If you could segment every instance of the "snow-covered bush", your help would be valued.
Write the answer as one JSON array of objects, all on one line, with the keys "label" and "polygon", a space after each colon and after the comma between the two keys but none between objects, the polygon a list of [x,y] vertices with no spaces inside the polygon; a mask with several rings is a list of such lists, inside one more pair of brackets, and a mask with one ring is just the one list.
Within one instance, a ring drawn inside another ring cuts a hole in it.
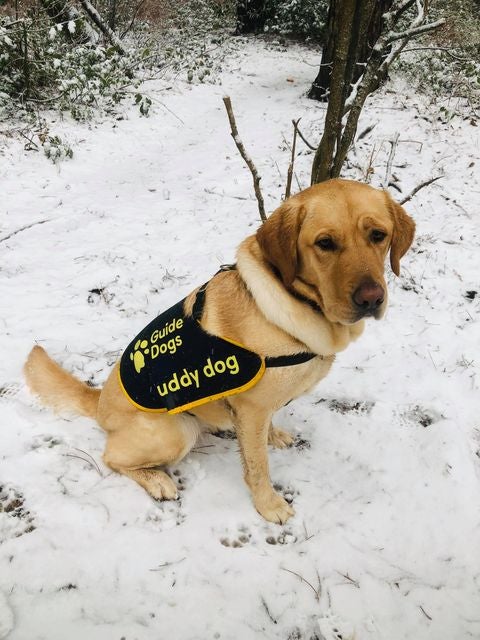
[{"label": "snow-covered bush", "polygon": [[410,46],[399,60],[397,64],[406,76],[417,85],[419,89],[428,93],[436,100],[441,102],[441,110],[445,117],[466,109],[475,112],[480,106],[480,20],[477,0],[439,0],[431,5],[431,19],[446,18],[446,23],[444,27]]},{"label": "snow-covered bush", "polygon": [[181,3],[177,3],[172,0],[168,0],[164,5],[164,13],[168,16],[161,28],[161,35],[157,44],[167,63],[175,70],[179,72],[190,82],[215,82],[217,75],[221,71],[225,53],[224,47],[234,28],[234,5],[232,1],[216,2],[216,0],[187,0]]},{"label": "snow-covered bush", "polygon": [[52,108],[70,112],[73,117],[80,119],[89,117],[93,108],[111,110],[130,93],[134,95],[139,91],[132,91],[139,83],[133,72],[141,66],[141,55],[131,53],[121,54],[113,47],[107,47],[84,39],[79,41],[71,37],[76,32],[76,20],[68,20],[54,25],[43,11],[31,10],[27,15],[17,20],[6,17],[0,18],[0,118],[38,108]]},{"label": "snow-covered bush", "polygon": [[323,40],[328,11],[328,0],[268,0],[268,9],[267,13],[270,17],[266,19],[265,32],[292,36],[319,41]]}]

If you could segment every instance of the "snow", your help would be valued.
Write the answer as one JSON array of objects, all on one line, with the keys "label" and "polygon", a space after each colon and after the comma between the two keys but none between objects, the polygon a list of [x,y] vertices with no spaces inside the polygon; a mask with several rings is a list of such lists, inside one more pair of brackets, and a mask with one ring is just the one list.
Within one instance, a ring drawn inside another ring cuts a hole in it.
[{"label": "snow", "polygon": [[[232,140],[221,96],[231,95],[240,137],[257,166],[268,209],[277,207],[285,185],[293,118],[301,117],[300,128],[311,142],[318,140],[325,107],[304,98],[319,58],[315,51],[242,40],[229,51],[219,84],[193,86],[168,78],[147,86],[153,102],[150,118],[142,118],[134,107],[125,109],[125,117],[81,124],[51,116],[49,129],[73,146],[74,158],[54,165],[40,153],[26,152],[20,139],[2,139],[0,173],[3,209],[0,230],[1,268],[0,469],[0,637],[10,640],[231,639],[379,640],[480,638],[480,426],[478,420],[480,323],[479,238],[479,128],[467,118],[444,119],[441,111],[397,78],[367,104],[358,131],[376,125],[358,144],[345,175],[381,185],[392,139],[401,132],[392,169],[404,196],[422,180],[444,172],[444,178],[419,192],[406,208],[418,224],[414,247],[403,259],[400,279],[389,273],[390,308],[384,321],[370,322],[363,337],[338,357],[331,374],[313,392],[279,411],[277,423],[298,435],[296,448],[270,451],[271,475],[280,492],[293,496],[296,516],[283,527],[267,523],[255,512],[243,481],[236,442],[207,435],[173,472],[182,489],[179,502],[154,503],[138,485],[103,466],[104,434],[91,420],[55,416],[39,406],[24,387],[20,368],[34,341],[79,377],[101,384],[124,347],[148,321],[210,277],[222,263],[233,262],[236,244],[259,225],[251,178]],[[302,153],[294,167],[302,188],[308,186],[312,156],[298,140]]]}]

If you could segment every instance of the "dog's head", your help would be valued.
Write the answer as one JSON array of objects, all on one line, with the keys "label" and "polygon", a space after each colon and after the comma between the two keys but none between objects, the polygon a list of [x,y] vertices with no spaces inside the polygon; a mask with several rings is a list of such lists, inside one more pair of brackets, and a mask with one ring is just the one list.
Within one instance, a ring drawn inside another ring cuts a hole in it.
[{"label": "dog's head", "polygon": [[392,270],[398,276],[400,272],[400,260],[413,242],[415,223],[399,204],[394,202],[388,193],[358,182],[336,179],[315,185],[292,197],[279,207],[257,231],[257,240],[265,258],[277,271],[287,289],[316,303],[329,321],[344,324],[352,324],[367,316],[382,318],[387,304],[387,291],[384,276],[384,261],[389,250]]}]

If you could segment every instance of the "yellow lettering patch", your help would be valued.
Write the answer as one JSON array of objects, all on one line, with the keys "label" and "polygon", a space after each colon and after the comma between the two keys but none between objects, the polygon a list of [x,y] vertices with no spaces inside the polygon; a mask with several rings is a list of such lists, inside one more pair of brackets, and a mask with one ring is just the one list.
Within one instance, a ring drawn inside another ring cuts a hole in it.
[{"label": "yellow lettering patch", "polygon": [[184,315],[184,300],[159,316],[140,332],[129,345],[122,356],[119,369],[120,383],[128,399],[141,410],[177,413],[214,400],[244,391],[258,382],[264,373],[265,365],[263,358],[246,348],[227,339],[207,333],[194,318]]}]

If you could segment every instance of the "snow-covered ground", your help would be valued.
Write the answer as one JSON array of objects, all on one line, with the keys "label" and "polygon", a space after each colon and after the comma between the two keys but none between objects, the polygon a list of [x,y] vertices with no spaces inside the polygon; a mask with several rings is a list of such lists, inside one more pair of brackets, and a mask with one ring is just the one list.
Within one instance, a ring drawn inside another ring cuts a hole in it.
[{"label": "snow-covered ground", "polygon": [[[279,204],[285,181],[292,118],[301,117],[302,133],[317,141],[325,108],[304,98],[315,72],[319,54],[296,46],[284,48],[243,41],[226,58],[219,84],[206,87],[161,81],[147,88],[155,102],[150,118],[142,118],[132,106],[123,118],[82,125],[58,120],[50,127],[73,145],[75,157],[56,166],[15,139],[1,140],[0,294],[1,304],[0,416],[0,638],[11,640],[210,640],[267,639],[298,640],[463,640],[480,638],[480,420],[479,416],[480,274],[480,128],[468,119],[442,120],[440,111],[397,79],[368,103],[358,131],[376,125],[357,145],[347,176],[361,178],[373,160],[372,184],[380,185],[392,137],[400,132],[393,172],[404,195],[423,179],[445,172],[445,178],[419,193],[406,207],[418,224],[415,245],[403,260],[401,279],[389,274],[391,305],[384,321],[370,323],[363,337],[338,358],[331,375],[312,392],[279,412],[277,422],[298,435],[296,448],[270,451],[272,479],[294,500],[296,515],[285,527],[267,523],[255,512],[243,481],[236,442],[207,435],[173,473],[183,488],[178,502],[154,503],[140,487],[102,464],[104,434],[90,419],[62,419],[37,406],[22,384],[22,363],[35,340],[78,376],[100,385],[123,348],[148,321],[212,275],[221,263],[233,261],[236,244],[259,225],[250,176],[232,142],[221,96],[231,94],[242,140],[257,163],[269,211]],[[312,157],[300,141],[296,170],[301,187],[308,186]]]}]

